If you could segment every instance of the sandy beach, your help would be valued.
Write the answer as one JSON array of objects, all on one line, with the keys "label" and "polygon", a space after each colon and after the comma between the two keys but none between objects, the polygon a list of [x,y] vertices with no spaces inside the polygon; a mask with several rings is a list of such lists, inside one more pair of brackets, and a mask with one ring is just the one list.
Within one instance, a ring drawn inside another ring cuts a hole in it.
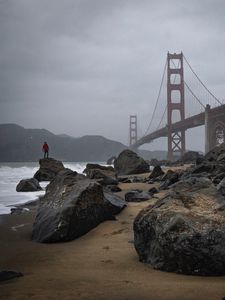
[{"label": "sandy beach", "polygon": [[[31,211],[20,215],[4,215],[0,217],[0,263],[1,269],[15,269],[23,273],[25,276],[0,283],[0,299],[18,299],[22,300],[31,299],[82,299],[137,300],[135,299],[146,300],[222,300],[225,295],[225,277],[209,277],[187,276],[157,271],[139,261],[133,243],[133,221],[138,212],[156,200],[150,200],[142,203],[130,203],[117,217],[117,221],[106,221],[78,239],[67,243],[49,244],[40,244],[31,240],[32,225],[35,217],[36,206],[31,207]],[[132,188],[139,188],[147,191],[152,185],[141,183],[132,184],[119,184],[123,191],[117,194],[122,195]]]}]

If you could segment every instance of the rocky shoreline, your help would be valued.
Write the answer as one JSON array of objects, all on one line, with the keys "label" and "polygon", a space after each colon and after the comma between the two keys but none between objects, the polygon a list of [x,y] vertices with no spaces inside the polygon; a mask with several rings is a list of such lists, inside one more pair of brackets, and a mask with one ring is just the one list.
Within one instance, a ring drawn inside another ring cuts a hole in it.
[{"label": "rocky shoreline", "polygon": [[[223,178],[225,178],[223,148],[201,158],[201,163],[195,162],[191,165],[168,167],[162,170],[157,164],[152,172],[136,174],[130,171],[132,163],[129,163],[129,175],[124,171],[118,174],[115,168],[89,164],[85,171],[85,176],[64,168],[59,170],[52,179],[46,190],[45,196],[35,203],[23,204],[9,216],[3,216],[0,221],[6,234],[12,236],[10,245],[21,244],[18,249],[23,252],[21,246],[30,245],[34,252],[45,247],[48,257],[52,250],[73,248],[92,237],[92,250],[97,249],[101,239],[104,260],[107,261],[107,253],[105,243],[116,243],[113,247],[123,255],[132,255],[128,259],[131,265],[135,265],[131,275],[133,279],[143,273],[144,290],[149,292],[148,281],[158,276],[165,281],[169,273],[161,273],[157,275],[152,268],[160,270],[191,275],[201,275],[198,280],[200,289],[201,278],[210,278],[201,276],[225,276],[225,254],[225,235],[224,226],[225,218],[224,187]],[[25,284],[27,275],[26,266],[26,260],[21,258],[19,265],[12,258],[15,252],[7,244],[7,240],[4,236],[2,254],[8,256],[7,262],[2,261],[2,269],[6,270],[15,269],[22,272],[25,276],[11,281],[13,286],[19,286]],[[200,298],[191,291],[192,281],[191,277],[174,277],[176,282],[187,282],[191,297],[183,299],[210,299],[208,295],[218,294],[220,300],[225,294],[225,288],[220,287],[221,281],[216,281],[217,292],[212,285],[210,294]],[[126,272],[120,257],[112,259],[116,268],[112,271],[111,276],[115,276],[118,271],[122,273]],[[121,299],[126,293],[124,283],[120,282],[121,291],[121,297],[109,299]],[[76,254],[85,265],[81,253],[91,249],[81,248]],[[153,299],[173,299],[162,295],[155,294]],[[70,275],[79,278],[77,271],[70,270]],[[67,258],[74,260],[74,254],[67,251]],[[179,300],[181,296],[174,286],[174,293]],[[9,295],[4,286],[0,287],[5,295]],[[74,240],[69,243],[51,244],[57,242]],[[96,259],[91,255],[91,251],[90,263],[94,264]],[[35,241],[43,242],[46,244],[31,242],[31,235]],[[74,295],[80,290],[84,290],[77,287]],[[60,268],[57,262],[54,267]],[[14,225],[6,229],[10,223]],[[140,261],[146,264],[138,263],[138,256]],[[136,171],[140,168],[134,165]],[[100,288],[102,295],[106,294]],[[84,296],[76,299],[86,299]],[[9,260],[16,264],[9,264]],[[151,270],[144,267],[150,266]],[[20,295],[25,295],[23,290]],[[148,298],[148,293],[143,295]],[[129,296],[128,299],[136,299]],[[45,168],[45,179],[47,173]],[[123,169],[125,164],[123,159]]]}]

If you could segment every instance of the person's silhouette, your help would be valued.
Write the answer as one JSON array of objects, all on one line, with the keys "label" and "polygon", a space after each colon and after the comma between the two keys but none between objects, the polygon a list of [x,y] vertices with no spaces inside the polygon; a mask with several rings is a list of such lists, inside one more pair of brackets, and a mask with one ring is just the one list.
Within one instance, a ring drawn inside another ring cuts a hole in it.
[{"label": "person's silhouette", "polygon": [[42,150],[44,153],[44,158],[48,158],[49,156],[49,147],[47,143],[48,142],[44,142],[42,149]]}]

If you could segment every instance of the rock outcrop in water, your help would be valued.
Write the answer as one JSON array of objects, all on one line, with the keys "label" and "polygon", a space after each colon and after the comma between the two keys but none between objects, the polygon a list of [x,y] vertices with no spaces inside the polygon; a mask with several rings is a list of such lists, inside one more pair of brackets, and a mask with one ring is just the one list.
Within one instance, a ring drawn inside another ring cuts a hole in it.
[{"label": "rock outcrop in water", "polygon": [[145,173],[149,172],[149,165],[144,159],[140,157],[134,152],[128,149],[124,150],[124,152],[123,150],[115,160],[114,162],[114,166],[115,170],[118,175],[125,175],[138,174]]},{"label": "rock outcrop in water", "polygon": [[53,179],[54,179],[58,172],[64,169],[63,163],[60,161],[56,160],[52,158],[46,158],[44,159],[40,159],[39,162],[40,167],[38,171],[35,173],[34,178],[38,180],[39,182],[42,181],[50,181]]},{"label": "rock outcrop in water", "polygon": [[37,179],[33,178],[29,178],[31,179],[24,179],[20,181],[16,187],[16,191],[19,192],[33,192],[42,190],[42,189]]},{"label": "rock outcrop in water", "polygon": [[67,241],[74,239],[84,234],[105,220],[114,219],[114,215],[118,214],[126,205],[125,201],[121,198],[111,193],[103,191],[103,187],[94,180],[90,180],[83,175],[75,173],[70,170],[61,170],[47,187],[46,194],[41,200],[40,206],[33,226],[32,238],[37,241],[49,243]]}]

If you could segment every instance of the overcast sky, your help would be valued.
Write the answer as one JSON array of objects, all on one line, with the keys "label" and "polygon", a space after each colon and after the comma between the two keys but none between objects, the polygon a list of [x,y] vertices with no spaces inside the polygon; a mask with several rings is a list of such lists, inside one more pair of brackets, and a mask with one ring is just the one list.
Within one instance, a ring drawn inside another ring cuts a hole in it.
[{"label": "overcast sky", "polygon": [[[138,0],[0,0],[0,123],[16,123],[27,128],[45,128],[55,133],[66,133],[75,137],[90,134],[97,134],[126,143],[128,142],[128,119],[130,114],[137,114],[140,132],[144,133],[149,122],[157,95],[167,52],[178,52],[183,51],[195,70],[208,87],[218,98],[225,99],[225,1],[221,0],[184,1]],[[187,147],[201,148],[204,143],[201,130],[195,130],[197,143],[189,143]],[[152,146],[160,148],[159,142]]]}]

